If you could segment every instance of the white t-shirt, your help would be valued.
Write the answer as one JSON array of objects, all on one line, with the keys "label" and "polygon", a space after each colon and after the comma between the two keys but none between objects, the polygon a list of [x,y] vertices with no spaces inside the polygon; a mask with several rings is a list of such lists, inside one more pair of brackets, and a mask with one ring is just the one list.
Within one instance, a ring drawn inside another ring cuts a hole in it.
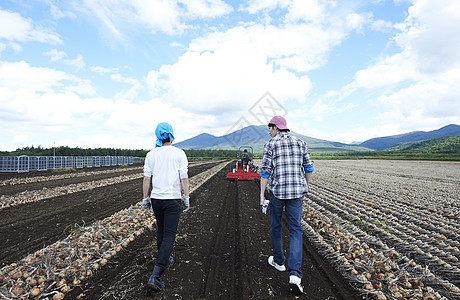
[{"label": "white t-shirt", "polygon": [[181,149],[180,149],[170,145],[168,146],[156,147],[147,154],[144,165],[144,176],[152,178],[152,185],[151,198],[160,199],[181,199],[181,187],[180,178],[188,178],[188,161],[185,152]]}]

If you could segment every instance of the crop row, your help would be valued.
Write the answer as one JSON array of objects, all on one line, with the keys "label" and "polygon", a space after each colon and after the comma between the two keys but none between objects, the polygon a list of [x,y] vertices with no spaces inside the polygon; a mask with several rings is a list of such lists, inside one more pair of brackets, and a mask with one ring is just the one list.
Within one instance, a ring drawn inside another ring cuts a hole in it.
[{"label": "crop row", "polygon": [[[64,239],[31,254],[19,261],[11,264],[0,269],[0,297],[7,299],[31,299],[35,297],[42,299],[60,299],[75,286],[80,285],[83,280],[92,275],[109,261],[114,256],[148,228],[152,226],[155,222],[152,212],[141,208],[139,202],[102,220],[96,222],[90,226],[84,227],[75,227],[72,233]],[[195,191],[202,184],[227,165],[226,161],[202,173],[190,178],[191,192]]]},{"label": "crop row", "polygon": [[137,165],[136,167],[112,168],[107,170],[91,171],[77,172],[51,175],[47,176],[37,176],[14,178],[6,179],[0,182],[0,186],[4,186],[9,185],[11,186],[21,184],[26,184],[38,182],[42,182],[63,179],[91,176],[121,172],[126,172],[140,168]]},{"label": "crop row", "polygon": [[[129,172],[140,168],[140,165],[132,167],[112,168],[104,170],[92,171],[87,170],[79,172],[72,172],[61,174],[48,175],[13,178],[6,179],[0,181],[0,186],[9,186],[34,183],[65,179],[99,175],[106,174],[125,172]],[[191,162],[188,166],[196,165],[209,162]]]},{"label": "crop row", "polygon": [[324,167],[315,177],[304,212],[304,227],[307,234],[319,247],[325,255],[335,263],[339,271],[353,282],[356,288],[365,295],[380,299],[451,299],[460,298],[460,249],[460,230],[456,179],[436,180],[425,177],[408,176],[386,170],[376,170],[366,165],[367,169],[339,169]]},{"label": "crop row", "polygon": [[346,278],[367,298],[369,297],[382,300],[389,299],[454,299],[443,295],[438,291],[439,287],[445,287],[444,294],[448,289],[452,289],[451,295],[455,295],[456,287],[451,283],[439,280],[429,269],[423,267],[401,253],[389,247],[377,238],[364,232],[349,222],[329,212],[311,202],[307,202],[308,207],[304,212],[304,221],[303,225],[305,233],[317,246],[326,257],[337,266],[337,270]]},{"label": "crop row", "polygon": [[2,195],[0,198],[0,208],[4,208],[37,201],[50,198],[66,195],[92,189],[120,183],[137,179],[142,178],[143,174],[140,172],[139,174],[125,175],[87,182],[56,187],[48,189],[47,187],[40,190],[24,191],[12,196],[8,195]]}]

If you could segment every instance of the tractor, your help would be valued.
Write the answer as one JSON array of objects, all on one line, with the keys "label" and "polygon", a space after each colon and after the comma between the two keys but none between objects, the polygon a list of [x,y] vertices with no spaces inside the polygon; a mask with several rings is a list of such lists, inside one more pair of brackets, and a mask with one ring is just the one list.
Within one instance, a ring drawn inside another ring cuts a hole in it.
[{"label": "tractor", "polygon": [[239,149],[235,168],[227,174],[226,178],[233,180],[260,180],[260,175],[258,172],[258,167],[254,165],[254,157],[253,148],[249,146],[241,146]]}]

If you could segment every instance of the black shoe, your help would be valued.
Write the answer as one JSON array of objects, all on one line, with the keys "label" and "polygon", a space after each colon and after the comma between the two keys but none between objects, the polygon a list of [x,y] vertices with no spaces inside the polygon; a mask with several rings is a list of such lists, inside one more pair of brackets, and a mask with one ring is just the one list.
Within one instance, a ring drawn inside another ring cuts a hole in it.
[{"label": "black shoe", "polygon": [[163,290],[165,288],[165,284],[161,279],[161,277],[165,270],[164,268],[157,266],[155,266],[151,276],[150,277],[146,286],[158,292]]},{"label": "black shoe", "polygon": [[151,275],[148,281],[147,286],[148,287],[155,291],[159,292],[163,290],[165,288],[165,284],[161,279],[160,277],[157,277],[153,275]]}]

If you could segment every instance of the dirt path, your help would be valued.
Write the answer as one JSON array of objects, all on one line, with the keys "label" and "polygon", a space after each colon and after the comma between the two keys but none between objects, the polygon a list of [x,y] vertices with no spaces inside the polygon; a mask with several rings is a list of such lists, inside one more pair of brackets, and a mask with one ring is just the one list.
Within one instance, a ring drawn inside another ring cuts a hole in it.
[{"label": "dirt path", "polygon": [[[176,262],[165,272],[164,279],[167,288],[161,293],[155,293],[145,288],[145,284],[153,268],[156,252],[155,235],[155,226],[137,239],[82,286],[75,288],[67,298],[73,299],[80,295],[85,299],[268,299],[289,299],[294,297],[288,291],[288,272],[278,272],[267,264],[267,259],[270,254],[269,216],[261,213],[258,203],[259,185],[255,182],[231,182],[226,180],[225,174],[231,169],[230,165],[212,178],[191,195],[191,210],[181,217],[177,239],[173,254]],[[313,249],[311,245],[304,239],[303,265],[305,293],[300,299],[360,299],[352,289]],[[284,244],[288,244],[288,231],[284,230]]]},{"label": "dirt path", "polygon": [[[107,186],[62,196],[41,200],[37,202],[6,208],[0,210],[0,244],[3,248],[0,252],[0,267],[4,266],[59,240],[67,236],[71,231],[76,229],[80,226],[88,225],[96,221],[109,216],[140,201],[142,197],[142,179],[137,179],[110,186]],[[189,167],[189,177],[193,176],[204,171],[217,163],[193,165]],[[65,179],[66,184],[79,183],[83,177],[86,181],[95,180],[100,175]],[[29,184],[21,184],[22,189],[31,189]],[[141,165],[136,172],[143,174]],[[52,185],[56,183],[51,181],[45,184]],[[57,180],[61,185],[63,180]],[[104,176],[111,177],[110,173]]]}]

